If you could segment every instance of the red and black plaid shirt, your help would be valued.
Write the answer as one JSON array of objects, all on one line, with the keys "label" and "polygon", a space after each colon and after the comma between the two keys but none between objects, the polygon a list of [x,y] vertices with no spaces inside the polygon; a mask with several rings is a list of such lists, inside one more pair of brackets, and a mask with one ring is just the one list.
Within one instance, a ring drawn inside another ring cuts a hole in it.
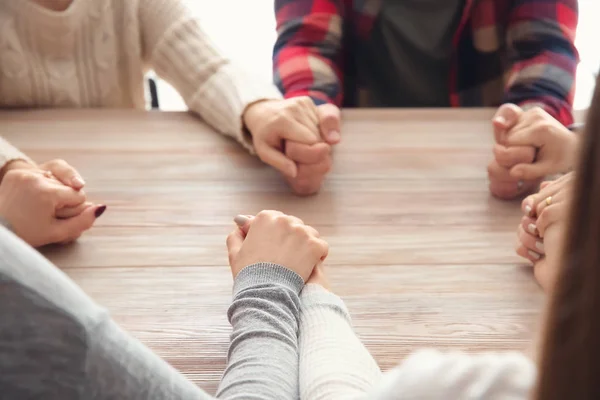
[{"label": "red and black plaid shirt", "polygon": [[[450,105],[466,107],[497,106],[509,102],[524,106],[539,105],[564,124],[572,123],[572,106],[578,57],[574,44],[578,15],[577,0],[466,0],[462,18],[453,40],[454,53],[449,82]],[[381,0],[275,0],[278,36],[274,51],[274,80],[286,97],[308,95],[318,104],[329,102],[342,106],[357,106],[356,102],[345,98],[344,88],[348,91],[355,83],[348,56],[352,51],[352,40],[367,40],[380,8]]]}]

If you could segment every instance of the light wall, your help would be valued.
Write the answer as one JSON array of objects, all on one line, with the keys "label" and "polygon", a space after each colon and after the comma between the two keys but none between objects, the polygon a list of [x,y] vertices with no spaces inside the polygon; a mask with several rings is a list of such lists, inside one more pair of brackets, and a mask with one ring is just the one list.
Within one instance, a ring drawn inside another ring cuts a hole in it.
[{"label": "light wall", "polygon": [[[203,27],[221,51],[248,70],[267,80],[271,80],[271,53],[276,36],[273,9],[273,0],[187,0],[190,6],[198,17]],[[594,81],[593,74],[600,70],[600,24],[598,20],[600,13],[600,0],[579,0],[580,8],[580,21],[576,44],[579,50],[582,61],[578,70],[575,108],[580,109],[585,108],[590,104]],[[187,108],[178,94],[166,82],[159,82],[159,93],[162,110],[181,110]]]}]

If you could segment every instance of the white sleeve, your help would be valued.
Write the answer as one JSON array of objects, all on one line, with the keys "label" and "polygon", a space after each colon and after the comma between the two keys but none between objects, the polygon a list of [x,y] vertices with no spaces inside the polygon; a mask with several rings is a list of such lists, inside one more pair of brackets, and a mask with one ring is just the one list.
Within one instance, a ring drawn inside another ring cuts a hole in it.
[{"label": "white sleeve", "polygon": [[337,400],[354,398],[369,391],[380,380],[381,372],[376,362],[355,334],[352,328],[349,314],[342,300],[319,285],[311,284],[305,286],[301,294],[301,315],[299,336],[300,356],[300,397],[304,400],[323,400],[328,399]]},{"label": "white sleeve", "polygon": [[282,99],[281,92],[270,82],[266,82],[248,75],[219,53],[192,13],[184,4],[183,0],[141,0],[140,5],[140,22],[145,56],[157,74],[175,87],[190,109],[198,114],[210,125],[217,130],[236,139],[250,151],[253,151],[251,138],[244,132],[242,116],[247,106],[257,101],[269,99]]},{"label": "white sleeve", "polygon": [[386,373],[380,383],[363,399],[378,400],[471,400],[475,399],[490,400],[519,400],[528,399],[536,378],[536,370],[533,362],[521,353],[504,353],[472,355],[461,353],[443,353],[432,350],[421,350],[411,355],[399,366]]}]

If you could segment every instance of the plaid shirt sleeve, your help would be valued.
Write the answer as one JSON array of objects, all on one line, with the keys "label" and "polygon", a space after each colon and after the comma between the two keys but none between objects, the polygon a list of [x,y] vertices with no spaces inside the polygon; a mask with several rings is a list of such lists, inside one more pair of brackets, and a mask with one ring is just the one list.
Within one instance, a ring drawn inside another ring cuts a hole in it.
[{"label": "plaid shirt sleeve", "polygon": [[573,122],[572,109],[575,85],[575,74],[579,58],[574,42],[578,18],[578,0],[515,0],[509,19],[507,38],[511,61],[505,98],[505,102],[518,104],[525,108],[538,105],[543,108],[563,124],[568,125]]},{"label": "plaid shirt sleeve", "polygon": [[343,7],[342,0],[275,0],[275,8],[278,36],[274,49],[274,81],[286,98],[300,96],[310,96],[316,104],[333,103],[339,106],[342,101],[342,41]]}]

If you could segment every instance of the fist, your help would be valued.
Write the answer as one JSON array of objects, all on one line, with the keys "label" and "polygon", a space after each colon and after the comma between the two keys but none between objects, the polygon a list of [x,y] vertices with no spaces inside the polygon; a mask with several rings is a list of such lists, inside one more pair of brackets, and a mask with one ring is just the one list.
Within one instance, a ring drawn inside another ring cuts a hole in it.
[{"label": "fist", "polygon": [[244,267],[261,262],[277,264],[287,268],[298,274],[306,282],[317,264],[321,263],[328,255],[328,245],[314,228],[304,224],[302,220],[295,217],[286,215],[277,211],[262,211],[256,217],[249,219],[246,225],[233,231],[227,238],[228,255],[233,277],[235,278]]}]

